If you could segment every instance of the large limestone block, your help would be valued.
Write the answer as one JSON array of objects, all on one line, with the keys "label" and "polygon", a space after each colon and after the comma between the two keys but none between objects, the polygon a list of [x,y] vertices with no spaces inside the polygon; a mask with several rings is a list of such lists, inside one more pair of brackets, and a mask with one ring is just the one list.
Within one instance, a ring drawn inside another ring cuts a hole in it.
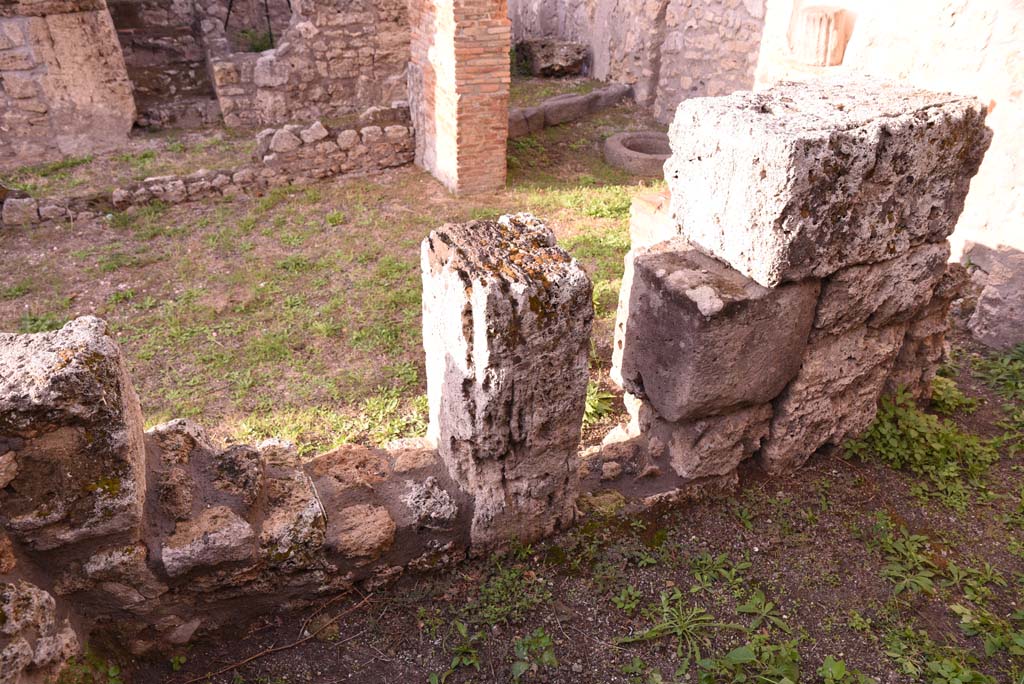
[{"label": "large limestone block", "polygon": [[86,151],[105,149],[124,144],[135,120],[136,111],[131,82],[128,77],[123,54],[110,14],[105,7],[95,11],[51,15],[33,20],[29,27],[30,42],[37,59],[46,65],[45,75],[40,81],[47,104],[54,135],[53,141],[63,154],[80,154]]},{"label": "large limestone block", "polygon": [[808,345],[800,372],[776,401],[770,434],[760,454],[762,466],[770,473],[784,472],[799,467],[816,451],[827,444],[840,445],[847,438],[856,436],[868,426],[876,414],[878,400],[902,344],[907,325],[903,323],[879,329],[862,326],[838,335],[826,335]]},{"label": "large limestone block", "polygon": [[593,312],[591,282],[577,261],[555,245],[554,234],[530,215],[518,215],[495,222],[480,221],[442,227],[431,232],[422,247],[424,341],[430,411],[429,433],[453,479],[475,499],[471,541],[478,549],[516,539],[534,539],[572,521],[577,485],[576,456],[588,378],[587,361]]},{"label": "large limestone block", "polygon": [[838,333],[861,324],[879,327],[910,320],[921,309],[928,304],[938,283],[945,273],[950,251],[948,242],[919,245],[893,259],[878,263],[851,267],[838,272],[823,282],[820,300],[815,319],[815,329]]},{"label": "large limestone block", "polygon": [[767,403],[776,397],[797,373],[815,314],[820,283],[815,279],[771,289],[763,287],[724,264],[692,248],[679,238],[635,251],[620,292],[619,320],[616,325],[613,357],[614,373],[627,391],[649,400],[659,415],[671,422],[730,412],[740,407]]},{"label": "large limestone block", "polygon": [[784,83],[764,92],[686,100],[679,106],[670,133],[673,155],[665,167],[672,198],[672,211],[684,237],[765,286],[816,276],[825,277],[844,267],[893,258],[918,243],[943,241],[952,231],[961,212],[970,183],[992,138],[984,123],[986,108],[974,98],[929,92],[906,87],[855,81],[844,83]]},{"label": "large limestone block", "polygon": [[965,251],[965,259],[974,269],[974,277],[982,286],[982,291],[968,325],[973,336],[985,345],[997,350],[1006,351],[1024,342],[1024,253],[1006,246],[995,249],[972,244]]},{"label": "large limestone block", "polygon": [[0,458],[12,453],[17,472],[0,494],[0,520],[12,537],[40,552],[88,539],[116,534],[132,540],[137,539],[146,489],[141,409],[116,342],[107,333],[106,323],[94,317],[83,317],[65,325],[60,331],[28,335],[0,334]]}]

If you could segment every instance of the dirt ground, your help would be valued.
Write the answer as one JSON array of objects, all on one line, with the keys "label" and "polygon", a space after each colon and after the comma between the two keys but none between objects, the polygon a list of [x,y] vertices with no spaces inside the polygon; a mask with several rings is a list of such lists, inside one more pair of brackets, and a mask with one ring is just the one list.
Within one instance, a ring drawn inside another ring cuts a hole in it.
[{"label": "dirt ground", "polygon": [[[155,659],[134,662],[97,647],[62,679],[63,684],[422,682],[773,682],[979,684],[1024,683],[1024,453],[1024,350],[993,360],[958,335],[946,380],[927,414],[904,404],[892,406],[863,441],[860,458],[844,459],[845,451],[819,456],[791,478],[768,479],[749,463],[735,497],[634,516],[589,513],[574,529],[546,542],[426,575],[407,575],[394,585],[325,601],[304,613],[271,615],[266,621]],[[0,330],[31,332],[52,329],[76,315],[97,314],[109,321],[124,350],[150,425],[176,416],[192,417],[221,441],[290,438],[308,455],[347,441],[378,444],[424,431],[425,414],[420,325],[419,242],[440,223],[528,210],[549,220],[561,243],[582,261],[595,282],[594,384],[609,395],[593,400],[597,422],[584,431],[591,444],[621,417],[621,404],[607,380],[612,322],[628,235],[629,198],[653,184],[605,166],[600,153],[603,138],[619,130],[655,127],[640,110],[624,105],[600,116],[510,143],[506,192],[458,201],[417,168],[275,191],[265,196],[171,206],[156,205],[83,223],[0,231]],[[248,153],[244,138],[210,130],[187,138],[146,138],[131,155],[145,154],[146,174],[226,165]],[[7,176],[38,190],[94,188],[141,171],[131,159],[112,156]],[[548,96],[545,84],[521,82],[514,97],[524,105]],[[952,413],[949,424],[928,417],[940,409]]]}]

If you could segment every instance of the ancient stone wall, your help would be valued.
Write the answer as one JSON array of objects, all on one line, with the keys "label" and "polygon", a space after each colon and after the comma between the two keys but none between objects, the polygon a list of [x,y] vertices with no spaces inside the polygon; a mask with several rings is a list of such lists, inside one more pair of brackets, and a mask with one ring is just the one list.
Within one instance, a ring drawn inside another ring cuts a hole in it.
[{"label": "ancient stone wall", "polygon": [[[135,654],[170,647],[267,612],[300,607],[363,582],[369,586],[522,541],[534,540],[571,524],[581,512],[607,505],[634,509],[727,491],[737,483],[739,463],[756,455],[769,474],[795,469],[821,448],[838,445],[870,424],[882,393],[902,387],[919,397],[927,393],[942,352],[947,310],[965,282],[961,266],[947,265],[948,239],[991,138],[978,100],[899,87],[849,82],[831,86],[786,85],[764,93],[689,99],[679,106],[671,132],[673,156],[665,168],[670,196],[646,197],[636,205],[615,331],[612,376],[625,387],[630,423],[613,429],[602,446],[577,453],[586,393],[593,305],[590,279],[544,224],[527,213],[436,228],[422,244],[423,314],[430,422],[426,440],[402,440],[383,450],[351,445],[302,461],[293,446],[277,440],[219,448],[189,421],[172,421],[143,432],[140,408],[117,345],[100,319],[83,317],[52,333],[0,336],[0,611],[35,604],[21,622],[0,622],[0,661],[14,674],[45,675],[86,636],[115,638]],[[401,124],[332,131],[319,122],[305,127],[269,129],[259,137],[263,163],[292,163],[305,174],[348,161],[357,147],[399,142]],[[235,179],[149,182],[176,196],[226,187]]]},{"label": "ancient stone wall", "polygon": [[725,474],[756,453],[766,471],[774,474],[800,466],[821,447],[840,445],[870,425],[882,393],[902,387],[919,397],[927,394],[941,355],[946,312],[965,280],[962,267],[947,264],[953,230],[992,136],[984,124],[986,108],[974,98],[856,82],[827,85],[784,84],[765,92],[686,100],[679,107],[670,132],[673,154],[665,168],[671,200],[648,198],[636,205],[616,324],[612,375],[630,394],[627,404],[633,419],[625,437],[640,441],[651,460],[664,459],[678,475],[692,480]]},{"label": "ancient stone wall", "polygon": [[84,221],[113,210],[124,210],[156,201],[171,204],[247,194],[257,195],[272,187],[307,184],[328,177],[371,174],[411,163],[414,155],[414,142],[407,108],[373,108],[362,115],[356,125],[328,127],[317,121],[307,125],[289,124],[278,129],[264,129],[256,135],[257,144],[253,163],[232,169],[201,170],[191,174],[153,177],[107,192],[72,198],[36,198],[15,191],[0,202],[0,226],[24,226],[50,221]]},{"label": "ancient stone wall", "polygon": [[122,54],[104,0],[76,0],[70,1],[4,3],[0,11],[0,168],[11,168],[35,162],[114,148],[125,141],[135,117],[135,108]]},{"label": "ancient stone wall", "polygon": [[210,70],[225,121],[229,126],[278,124],[290,121],[346,117],[375,105],[387,106],[406,99],[406,68],[409,57],[409,24],[405,0],[345,0],[339,3],[322,0],[294,0],[294,14],[287,29],[275,37],[275,48],[261,53],[239,52],[222,26],[226,10],[222,0],[198,0],[203,12],[201,27],[209,54]]},{"label": "ancient stone wall", "polygon": [[687,97],[722,95],[752,87],[764,14],[764,0],[509,0],[514,39],[553,37],[585,43],[591,49],[591,75],[598,79],[633,85],[638,101],[651,105],[657,118],[664,122],[670,121],[679,102]]},{"label": "ancient stone wall", "polygon": [[192,126],[217,122],[220,116],[207,68],[195,5],[192,0],[110,0],[109,7],[123,51],[128,74],[133,86],[139,125],[155,127],[174,126]]}]

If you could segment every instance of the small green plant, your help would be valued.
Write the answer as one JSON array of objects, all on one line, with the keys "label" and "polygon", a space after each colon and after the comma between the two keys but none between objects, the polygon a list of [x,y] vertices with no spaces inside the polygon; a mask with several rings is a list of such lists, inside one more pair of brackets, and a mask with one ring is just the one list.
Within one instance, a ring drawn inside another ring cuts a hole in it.
[{"label": "small green plant", "polygon": [[31,281],[24,280],[12,285],[0,288],[0,300],[11,300],[19,298],[31,292],[32,288]]},{"label": "small green plant", "polygon": [[553,641],[543,628],[537,628],[529,635],[517,640],[514,644],[515,659],[512,665],[511,670],[514,682],[519,682],[524,674],[531,670],[535,671],[541,668],[557,667],[558,661],[554,652]]},{"label": "small green plant", "polygon": [[974,372],[979,377],[1004,399],[1009,401],[1024,402],[1024,344],[1020,344],[1010,351],[1002,354],[994,354],[984,358],[976,359],[973,363]]},{"label": "small green plant", "polygon": [[59,329],[69,320],[64,316],[56,313],[45,312],[41,313],[25,312],[19,322],[19,332],[24,333],[35,333],[46,332]]},{"label": "small green plant", "polygon": [[453,656],[449,669],[440,674],[436,673],[430,674],[429,679],[430,684],[442,684],[459,669],[471,667],[479,671],[480,667],[479,653],[475,645],[484,640],[485,636],[483,632],[470,633],[468,628],[463,622],[454,621],[452,627],[456,633],[458,641],[453,649]]},{"label": "small green plant", "polygon": [[776,684],[797,684],[800,680],[800,657],[797,647],[797,641],[793,640],[778,644],[772,644],[764,635],[757,635],[745,644],[732,650],[723,657],[698,661],[698,681],[702,684],[721,684],[728,682],[735,684],[755,683]]},{"label": "small green plant", "polygon": [[979,403],[976,398],[965,396],[953,380],[939,376],[933,379],[931,387],[931,405],[934,410],[943,415],[953,415],[957,413],[972,414],[977,410]]},{"label": "small green plant", "polygon": [[822,679],[824,684],[877,684],[877,680],[858,671],[847,667],[844,661],[835,659],[832,655],[828,655],[818,670],[818,674]]},{"label": "small green plant", "polygon": [[182,655],[175,655],[170,658],[169,661],[172,671],[177,672],[181,670],[187,660],[186,656]]},{"label": "small green plant", "polygon": [[326,223],[330,226],[335,227],[344,223],[346,217],[343,212],[336,210],[328,213],[325,217]]},{"label": "small green plant", "polygon": [[254,29],[245,29],[239,32],[239,34],[243,41],[246,50],[250,52],[263,52],[274,47],[272,35],[269,31],[261,31]]},{"label": "small green plant", "polygon": [[926,553],[929,542],[926,536],[910,534],[905,527],[898,528],[885,513],[878,513],[874,527],[874,535],[871,545],[879,549],[888,561],[882,570],[882,575],[894,583],[894,594],[898,595],[904,592],[934,594],[935,565]]},{"label": "small green plant", "polygon": [[[1024,631],[1014,628],[1010,621],[1002,619],[982,608],[973,608],[958,604],[950,605],[950,610],[960,618],[960,629],[968,636],[981,638],[983,643],[986,656],[991,657],[1002,650],[1013,656],[1024,656]],[[1018,612],[1015,616],[1019,621],[1024,617]]]},{"label": "small green plant", "polygon": [[606,416],[611,412],[613,395],[612,394],[602,390],[598,384],[591,381],[587,385],[585,408],[583,420],[583,427],[589,427],[596,423]]},{"label": "small green plant", "polygon": [[632,615],[637,608],[642,597],[641,593],[632,585],[626,585],[617,596],[613,596],[611,600],[614,605],[628,615]]},{"label": "small green plant", "polygon": [[968,488],[983,488],[983,478],[992,464],[998,460],[999,453],[992,443],[973,435],[961,432],[955,424],[918,410],[911,396],[901,388],[894,396],[883,398],[877,417],[861,438],[846,443],[846,454],[864,459],[872,454],[894,468],[905,468],[928,479],[920,491],[925,495],[934,495],[944,504],[958,511],[965,510],[969,501]]},{"label": "small green plant", "polygon": [[966,664],[951,658],[942,658],[944,659],[929,661],[926,665],[926,676],[929,684],[995,684],[996,680],[976,671]]},{"label": "small green plant", "polygon": [[773,602],[768,601],[761,590],[756,590],[751,596],[747,602],[737,607],[737,612],[753,616],[749,626],[750,630],[755,630],[764,625],[772,625],[789,634],[792,630],[785,621],[783,616]]},{"label": "small green plant", "polygon": [[660,605],[652,611],[653,626],[638,634],[616,639],[616,644],[628,644],[671,637],[675,639],[677,657],[681,659],[683,668],[688,669],[690,663],[701,660],[701,648],[710,646],[710,632],[715,629],[727,629],[744,630],[740,625],[717,622],[703,607],[687,606],[684,602],[682,593],[676,588],[669,592],[662,592],[660,599]]},{"label": "small green plant", "polygon": [[491,625],[507,623],[515,623],[521,620],[535,607],[549,601],[552,596],[545,581],[532,572],[528,573],[519,567],[505,567],[498,562],[491,576],[480,588],[478,598],[467,607],[468,614],[473,620]]}]

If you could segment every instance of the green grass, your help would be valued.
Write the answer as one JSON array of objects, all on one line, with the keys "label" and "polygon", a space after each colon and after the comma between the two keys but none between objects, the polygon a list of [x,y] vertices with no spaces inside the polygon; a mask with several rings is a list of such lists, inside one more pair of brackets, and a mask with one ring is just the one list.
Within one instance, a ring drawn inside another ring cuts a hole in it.
[{"label": "green grass", "polygon": [[0,299],[5,300],[12,300],[17,299],[25,295],[30,293],[33,289],[32,281],[26,279],[18,282],[12,285],[0,288]]},{"label": "green grass", "polygon": [[60,314],[49,312],[37,313],[27,312],[21,316],[17,330],[21,333],[35,333],[46,332],[59,329],[68,321],[67,316]]}]

